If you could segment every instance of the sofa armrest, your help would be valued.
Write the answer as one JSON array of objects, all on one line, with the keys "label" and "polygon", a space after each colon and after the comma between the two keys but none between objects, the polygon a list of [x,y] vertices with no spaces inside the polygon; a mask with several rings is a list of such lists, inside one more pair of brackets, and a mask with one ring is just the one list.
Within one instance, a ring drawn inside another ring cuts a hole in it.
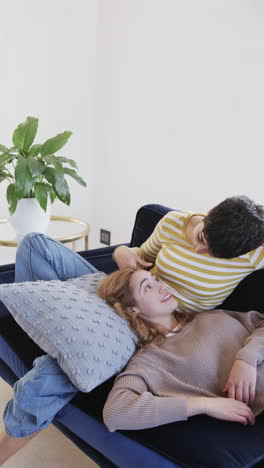
[{"label": "sofa armrest", "polygon": [[15,264],[9,264],[5,265],[0,265],[0,284],[6,283],[10,283],[14,282],[15,268]]}]

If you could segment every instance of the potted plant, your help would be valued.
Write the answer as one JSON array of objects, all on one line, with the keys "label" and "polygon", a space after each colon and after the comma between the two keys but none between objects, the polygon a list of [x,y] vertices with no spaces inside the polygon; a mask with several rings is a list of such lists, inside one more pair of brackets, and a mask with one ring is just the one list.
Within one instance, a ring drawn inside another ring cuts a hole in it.
[{"label": "potted plant", "polygon": [[[42,144],[33,144],[38,128],[38,119],[34,117],[27,117],[26,121],[18,125],[12,136],[13,146],[10,148],[0,144],[0,182],[5,181],[9,182],[6,192],[7,199],[11,216],[10,220],[13,225],[21,222],[25,225],[20,228],[19,237],[33,230],[45,232],[49,221],[49,210],[50,204],[57,198],[69,206],[71,200],[69,187],[65,177],[67,175],[73,178],[82,185],[86,187],[86,183],[77,173],[77,165],[74,160],[61,156],[55,155],[67,142],[73,132],[67,131],[59,134],[54,137],[49,139]],[[32,228],[32,221],[36,221],[40,219],[40,227]],[[33,209],[39,211],[33,213]],[[19,228],[14,226],[17,232]]]}]

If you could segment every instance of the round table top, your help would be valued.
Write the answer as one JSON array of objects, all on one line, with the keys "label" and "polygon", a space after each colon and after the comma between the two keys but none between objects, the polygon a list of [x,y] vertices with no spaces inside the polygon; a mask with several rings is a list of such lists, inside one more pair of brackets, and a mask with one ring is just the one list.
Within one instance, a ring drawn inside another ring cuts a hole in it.
[{"label": "round table top", "polygon": [[[77,218],[68,217],[62,216],[51,216],[47,234],[59,241],[63,243],[74,242],[80,239],[87,237],[90,229],[89,224]],[[16,247],[18,243],[15,239],[16,235],[15,231],[9,223],[7,218],[0,218],[0,246],[11,247]],[[65,231],[67,231],[67,235],[65,235]]]}]

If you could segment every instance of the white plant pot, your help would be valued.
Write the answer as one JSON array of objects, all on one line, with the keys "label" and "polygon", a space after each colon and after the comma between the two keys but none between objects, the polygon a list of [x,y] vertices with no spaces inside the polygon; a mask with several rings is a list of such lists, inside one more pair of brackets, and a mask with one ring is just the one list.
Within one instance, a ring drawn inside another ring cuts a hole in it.
[{"label": "white plant pot", "polygon": [[14,214],[10,216],[9,221],[11,225],[12,225],[16,232],[16,239],[19,243],[25,235],[31,232],[37,232],[46,233],[50,220],[50,200],[48,199],[47,209],[46,212],[41,208],[38,202],[35,198],[26,198],[19,200]]}]

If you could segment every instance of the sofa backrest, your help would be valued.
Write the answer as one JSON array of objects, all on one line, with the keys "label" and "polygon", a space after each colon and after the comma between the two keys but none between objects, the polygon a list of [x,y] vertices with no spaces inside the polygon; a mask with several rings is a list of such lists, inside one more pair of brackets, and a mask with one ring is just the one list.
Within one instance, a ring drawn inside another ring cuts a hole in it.
[{"label": "sofa backrest", "polygon": [[130,247],[138,247],[144,242],[145,242],[152,233],[156,225],[163,216],[168,212],[175,209],[161,205],[157,204],[149,204],[141,207],[137,212],[134,226],[130,243]]}]

